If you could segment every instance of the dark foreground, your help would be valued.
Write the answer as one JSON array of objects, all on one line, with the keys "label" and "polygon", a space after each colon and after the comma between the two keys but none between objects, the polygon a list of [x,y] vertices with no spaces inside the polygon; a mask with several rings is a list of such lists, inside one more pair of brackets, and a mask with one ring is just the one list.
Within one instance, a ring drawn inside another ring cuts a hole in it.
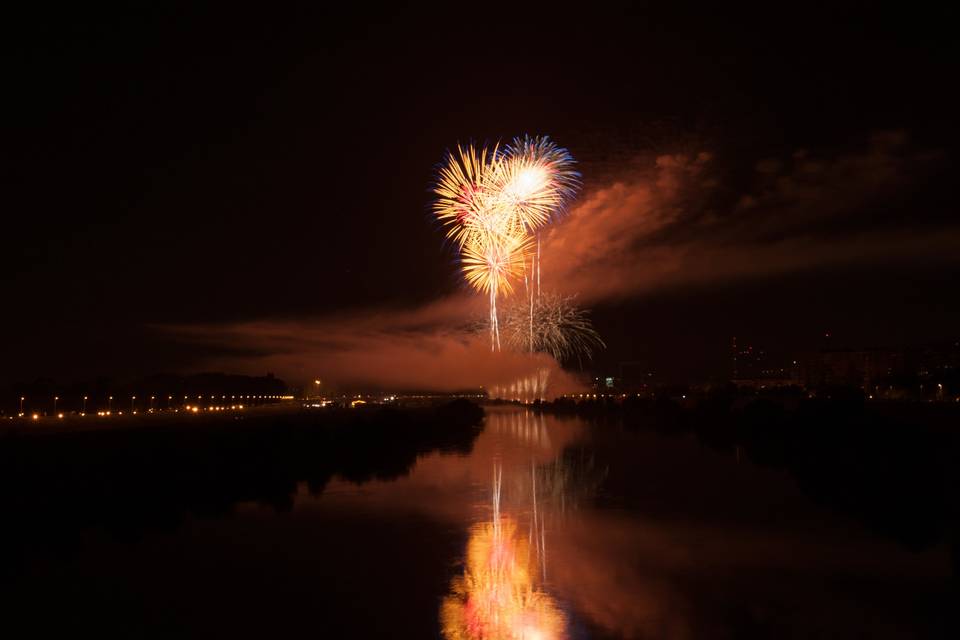
[{"label": "dark foreground", "polygon": [[469,403],[421,410],[362,410],[221,419],[41,436],[11,433],[0,439],[0,496],[3,512],[0,540],[0,621],[12,637],[91,633],[100,637],[561,638],[877,638],[952,637],[957,628],[957,440],[949,419],[913,411],[881,415],[843,404],[785,409],[766,402],[739,409],[716,403],[690,408],[660,404],[553,406],[539,411],[491,406],[484,417]]}]

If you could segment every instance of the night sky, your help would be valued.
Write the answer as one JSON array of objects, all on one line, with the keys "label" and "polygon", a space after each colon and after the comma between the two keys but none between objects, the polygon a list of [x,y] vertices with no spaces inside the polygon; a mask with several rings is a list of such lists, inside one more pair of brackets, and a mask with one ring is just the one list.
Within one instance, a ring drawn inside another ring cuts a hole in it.
[{"label": "night sky", "polygon": [[[950,47],[954,22],[933,10],[910,6],[886,15],[864,3],[846,8],[814,3],[709,13],[669,2],[631,9],[586,4],[573,12],[555,4],[537,11],[469,4],[469,15],[401,7],[349,16],[312,9],[173,8],[10,15],[4,22],[3,244],[2,383],[46,377],[63,380],[219,369],[263,373],[269,368],[294,382],[337,374],[336,359],[379,343],[349,337],[357,318],[380,318],[376,336],[441,331],[434,305],[466,294],[451,250],[429,212],[431,179],[446,149],[461,141],[494,142],[526,133],[549,135],[578,158],[585,185],[567,230],[558,227],[546,274],[588,306],[609,348],[594,361],[597,370],[614,372],[622,361],[638,361],[669,379],[703,380],[725,375],[727,345],[734,334],[786,360],[818,345],[825,330],[848,346],[891,346],[960,338],[960,228],[954,184],[957,57]],[[406,312],[418,316],[399,328],[387,317]],[[378,362],[364,355],[371,371],[393,366]],[[299,357],[299,336],[311,336]]]}]

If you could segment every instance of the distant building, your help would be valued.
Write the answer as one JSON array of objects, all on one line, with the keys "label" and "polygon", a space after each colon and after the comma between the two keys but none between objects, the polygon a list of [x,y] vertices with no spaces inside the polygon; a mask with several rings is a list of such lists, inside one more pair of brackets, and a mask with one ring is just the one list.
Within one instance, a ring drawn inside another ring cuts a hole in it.
[{"label": "distant building", "polygon": [[730,351],[731,365],[731,382],[739,386],[760,389],[793,386],[800,384],[799,367],[797,361],[793,360],[787,365],[779,366],[770,360],[763,349],[749,344],[738,343],[737,337],[732,337]]},{"label": "distant building", "polygon": [[650,363],[642,361],[624,361],[619,364],[617,375],[608,374],[595,380],[594,388],[602,392],[633,393],[644,393],[656,386],[657,382],[654,372],[650,370]]},{"label": "distant building", "polygon": [[850,349],[822,350],[806,359],[803,372],[803,382],[806,387],[813,388],[835,386],[850,386],[869,390],[905,373],[905,354],[902,350],[879,349],[854,350]]},{"label": "distant building", "polygon": [[908,361],[916,370],[918,377],[934,379],[947,378],[955,378],[960,372],[960,340],[950,342],[930,344],[916,349],[908,355]]},{"label": "distant building", "polygon": [[738,343],[737,337],[733,336],[731,344],[731,363],[732,367],[731,376],[731,380],[740,380],[761,378],[765,363],[765,352],[761,349],[756,349],[751,345]]}]

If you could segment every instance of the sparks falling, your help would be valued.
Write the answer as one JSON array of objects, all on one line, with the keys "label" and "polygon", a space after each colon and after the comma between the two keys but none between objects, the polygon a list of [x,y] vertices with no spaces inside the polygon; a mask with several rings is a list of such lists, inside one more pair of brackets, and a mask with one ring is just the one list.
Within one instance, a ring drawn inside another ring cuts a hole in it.
[{"label": "sparks falling", "polygon": [[504,310],[504,325],[507,344],[512,350],[548,353],[560,363],[574,359],[580,362],[591,357],[594,350],[604,348],[605,344],[591,323],[587,311],[577,306],[573,297],[545,292],[541,297],[529,296],[525,299],[517,299]]}]

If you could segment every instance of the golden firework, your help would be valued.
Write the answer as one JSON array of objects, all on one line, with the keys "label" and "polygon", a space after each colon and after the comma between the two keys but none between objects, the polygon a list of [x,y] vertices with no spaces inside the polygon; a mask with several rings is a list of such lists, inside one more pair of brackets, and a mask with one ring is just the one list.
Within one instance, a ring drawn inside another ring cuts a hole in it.
[{"label": "golden firework", "polygon": [[[456,153],[450,152],[438,172],[433,209],[436,216],[447,229],[447,236],[456,243],[461,255],[461,266],[465,279],[470,286],[490,297],[491,348],[495,350],[501,347],[496,306],[498,296],[512,293],[512,281],[523,276],[532,292],[534,273],[539,291],[539,236],[534,235],[564,208],[579,186],[579,174],[572,170],[573,160],[569,153],[545,137],[516,138],[502,153],[497,145],[493,149],[458,146]],[[537,258],[531,258],[535,248]]]}]

